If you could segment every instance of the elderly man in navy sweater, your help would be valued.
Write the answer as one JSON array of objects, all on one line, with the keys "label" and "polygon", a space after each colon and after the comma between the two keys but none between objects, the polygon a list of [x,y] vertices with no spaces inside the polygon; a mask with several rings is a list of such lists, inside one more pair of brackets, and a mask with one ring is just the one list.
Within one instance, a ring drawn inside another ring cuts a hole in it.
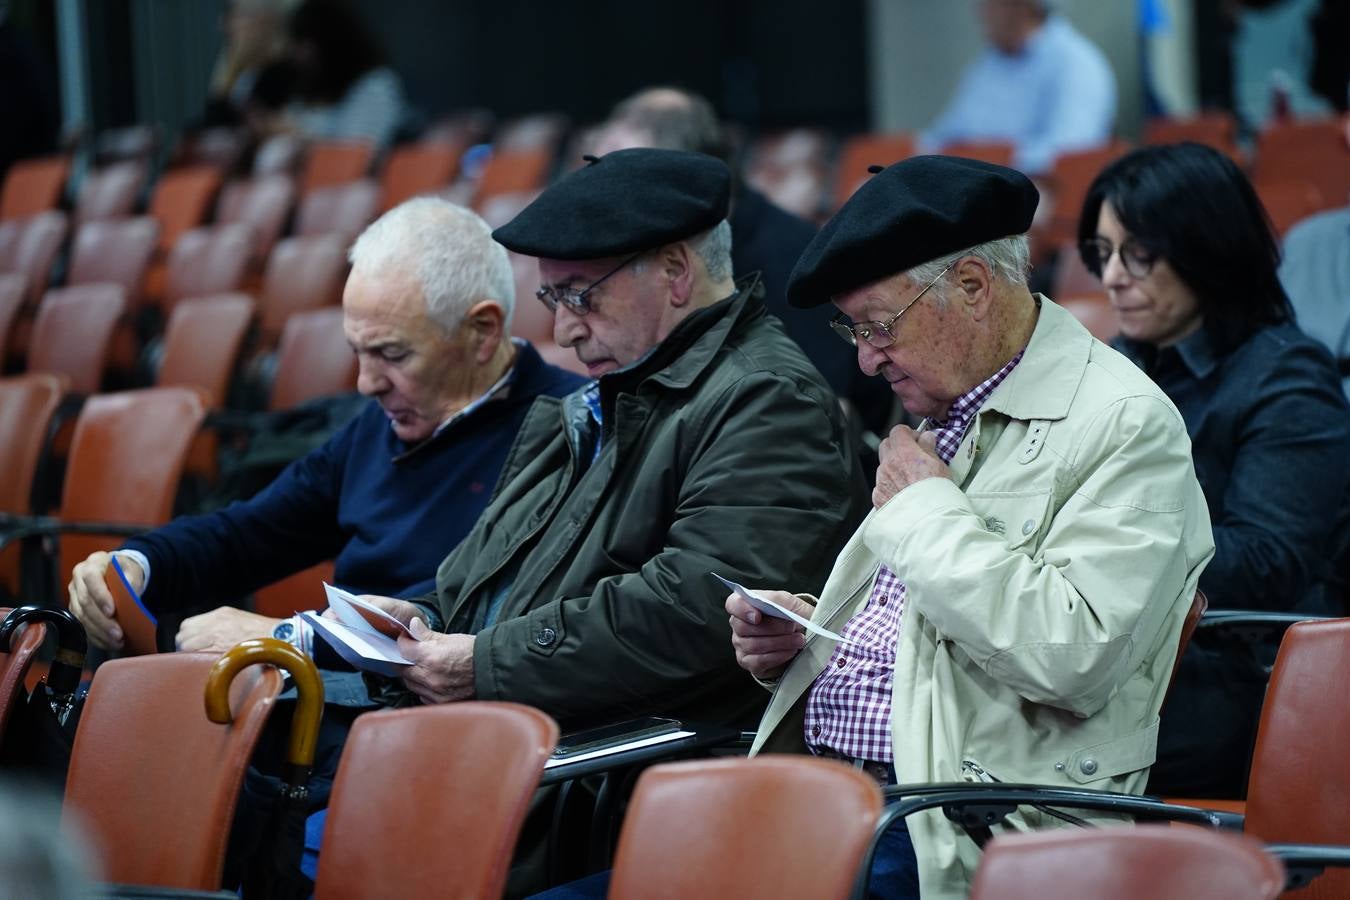
[{"label": "elderly man in navy sweater", "polygon": [[[313,638],[304,622],[264,617],[232,606],[260,587],[319,562],[334,558],[336,583],[352,592],[418,596],[432,591],[438,563],[470,529],[488,502],[525,411],[538,396],[564,397],[586,380],[545,363],[530,345],[508,338],[514,298],[512,273],[505,252],[476,214],[441,200],[420,197],[394,208],[365,230],[350,251],[351,270],[343,295],[344,329],[359,362],[358,389],[373,402],[318,449],[295,462],[257,496],[207,515],[180,518],[115,550],[121,566],[152,612],[164,613],[222,603],[212,611],[185,619],[177,635],[177,647],[187,650],[225,649],[246,638],[275,635],[310,651]],[[104,580],[111,556],[100,551],[76,566],[69,588],[70,607],[97,646],[116,651],[124,642]]]}]

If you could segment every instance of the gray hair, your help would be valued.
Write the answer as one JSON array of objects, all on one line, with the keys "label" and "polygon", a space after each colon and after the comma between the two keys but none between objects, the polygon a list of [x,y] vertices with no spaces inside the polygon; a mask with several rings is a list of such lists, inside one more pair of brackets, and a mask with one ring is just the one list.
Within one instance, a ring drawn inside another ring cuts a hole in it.
[{"label": "gray hair", "polygon": [[719,281],[732,277],[732,234],[729,222],[725,219],[707,231],[688,239],[691,249],[704,261],[710,280]]},{"label": "gray hair", "polygon": [[[994,240],[922,263],[908,270],[905,275],[916,282],[925,284],[935,279],[956,261],[964,257],[973,256],[983,261],[989,268],[994,276],[1011,285],[1025,287],[1030,267],[1029,260],[1029,241],[1027,235],[1020,234]],[[942,295],[940,286],[935,289]]]},{"label": "gray hair", "polygon": [[496,301],[504,312],[504,327],[509,331],[515,302],[515,288],[511,266],[504,248],[492,239],[490,227],[473,211],[438,198],[418,197],[407,201],[385,213],[359,235],[347,256],[353,267],[369,273],[394,269],[411,270],[420,281],[429,317],[448,331],[457,327],[470,307],[484,300]]}]

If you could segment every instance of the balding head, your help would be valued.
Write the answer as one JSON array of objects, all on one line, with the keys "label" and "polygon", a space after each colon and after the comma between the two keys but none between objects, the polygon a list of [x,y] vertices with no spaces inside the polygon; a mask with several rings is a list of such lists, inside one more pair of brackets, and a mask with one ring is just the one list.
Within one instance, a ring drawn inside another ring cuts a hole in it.
[{"label": "balding head", "polygon": [[597,155],[634,147],[648,147],[705,153],[726,160],[727,150],[719,121],[711,103],[699,95],[671,87],[656,87],[646,89],[620,102],[602,127],[596,149]]}]

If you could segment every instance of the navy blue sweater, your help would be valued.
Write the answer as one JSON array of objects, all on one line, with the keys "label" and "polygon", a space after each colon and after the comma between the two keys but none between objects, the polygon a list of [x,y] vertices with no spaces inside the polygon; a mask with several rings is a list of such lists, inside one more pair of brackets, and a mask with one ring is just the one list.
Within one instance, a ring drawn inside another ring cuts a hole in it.
[{"label": "navy blue sweater", "polygon": [[[545,363],[532,346],[521,347],[507,396],[487,403],[451,424],[426,443],[411,449],[395,436],[384,413],[375,402],[320,447],[288,466],[273,483],[252,498],[207,515],[183,517],[124,545],[147,555],[152,570],[144,600],[156,614],[233,604],[262,586],[322,561],[335,558],[335,583],[353,592],[413,597],[433,591],[437,566],[470,529],[489,501],[510,447],[529,406],[539,395],[562,397],[584,384],[586,379]],[[322,608],[325,599],[316,595],[312,605]]]}]

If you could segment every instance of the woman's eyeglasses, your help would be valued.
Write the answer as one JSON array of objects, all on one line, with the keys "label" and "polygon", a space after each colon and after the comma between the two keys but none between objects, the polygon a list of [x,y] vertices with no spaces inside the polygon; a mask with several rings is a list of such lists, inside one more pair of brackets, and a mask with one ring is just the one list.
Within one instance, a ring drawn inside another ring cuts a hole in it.
[{"label": "woman's eyeglasses", "polygon": [[[1122,242],[1118,249],[1121,262],[1131,277],[1143,279],[1149,275],[1158,257],[1133,237],[1129,237]],[[1106,238],[1098,237],[1081,242],[1080,248],[1081,257],[1086,267],[1100,279],[1110,259],[1117,250]]]}]

